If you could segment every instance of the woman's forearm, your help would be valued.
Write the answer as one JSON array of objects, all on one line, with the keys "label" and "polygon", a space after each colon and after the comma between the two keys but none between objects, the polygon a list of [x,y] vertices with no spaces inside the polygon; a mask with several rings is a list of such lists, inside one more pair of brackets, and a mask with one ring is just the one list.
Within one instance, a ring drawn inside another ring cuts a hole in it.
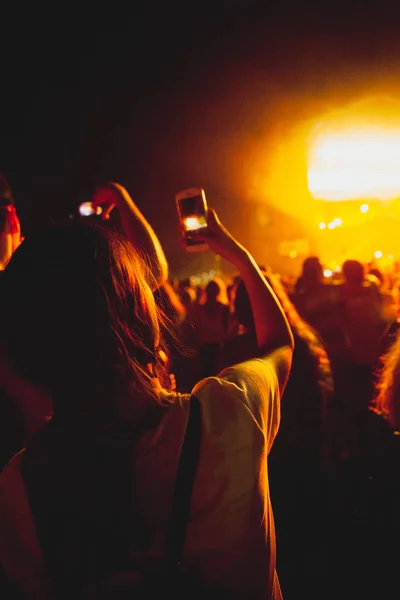
[{"label": "woman's forearm", "polygon": [[140,252],[149,260],[149,266],[158,286],[166,282],[168,278],[168,264],[160,242],[152,227],[138,208],[127,191],[123,186],[117,185],[121,198],[117,206],[121,221],[122,226],[128,239],[135,247]]}]

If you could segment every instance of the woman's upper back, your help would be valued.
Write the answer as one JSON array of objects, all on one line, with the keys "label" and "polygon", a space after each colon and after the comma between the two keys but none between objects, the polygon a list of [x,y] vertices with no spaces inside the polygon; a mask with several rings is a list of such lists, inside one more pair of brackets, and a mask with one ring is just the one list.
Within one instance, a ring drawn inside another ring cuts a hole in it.
[{"label": "woman's upper back", "polygon": [[[102,446],[98,441],[78,443],[76,436],[49,436],[40,449],[33,449],[27,456],[23,473],[35,519],[46,556],[58,580],[79,580],[83,573],[115,566],[129,556],[131,563],[148,564],[161,559],[170,513],[177,467],[187,419],[187,397],[168,405],[157,427],[141,437],[136,445],[120,439]],[[230,590],[234,595],[253,588],[256,597],[270,598],[274,588],[280,589],[276,579],[272,515],[269,496],[266,457],[279,425],[279,389],[272,358],[271,361],[255,360],[227,370],[220,377],[203,380],[194,391],[201,405],[202,437],[200,457],[196,477],[183,566],[192,576]]]}]

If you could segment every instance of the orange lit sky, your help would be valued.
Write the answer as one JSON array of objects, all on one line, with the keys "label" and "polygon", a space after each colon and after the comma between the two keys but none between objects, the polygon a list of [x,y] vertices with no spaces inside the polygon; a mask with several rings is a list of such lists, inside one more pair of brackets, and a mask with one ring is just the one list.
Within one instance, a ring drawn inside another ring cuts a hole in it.
[{"label": "orange lit sky", "polygon": [[[303,118],[296,119],[292,114],[289,122],[290,107],[281,118],[280,124],[272,134],[264,165],[261,159],[253,162],[252,185],[249,196],[273,205],[297,219],[307,230],[312,247],[326,257],[327,262],[339,262],[349,257],[367,260],[382,246],[384,252],[400,256],[400,245],[397,232],[400,225],[400,103],[395,97],[385,93],[364,94],[346,101],[332,96],[336,105],[334,110],[320,110],[310,102],[303,112]],[[360,207],[368,202],[368,210],[363,212]],[[336,219],[340,226],[328,226]]]}]

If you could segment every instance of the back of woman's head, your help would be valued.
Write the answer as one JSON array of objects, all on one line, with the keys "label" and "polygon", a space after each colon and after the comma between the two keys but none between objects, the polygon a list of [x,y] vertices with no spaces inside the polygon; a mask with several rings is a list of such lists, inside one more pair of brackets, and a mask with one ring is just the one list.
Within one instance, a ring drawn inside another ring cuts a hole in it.
[{"label": "back of woman's head", "polygon": [[[266,279],[277,297],[289,322],[291,328],[297,341],[297,347],[302,349],[302,353],[296,351],[296,342],[293,360],[298,356],[307,354],[314,359],[315,368],[315,375],[316,381],[322,393],[330,397],[333,393],[333,381],[331,367],[328,355],[317,333],[298,313],[287,292],[278,278],[271,273],[265,275]],[[299,340],[303,341],[300,347]]]},{"label": "back of woman's head", "polygon": [[104,419],[117,418],[122,415],[133,417],[136,411],[132,396],[151,395],[153,387],[145,366],[155,361],[155,350],[159,344],[159,328],[157,311],[151,290],[146,280],[147,274],[146,267],[131,245],[118,235],[97,227],[76,225],[49,229],[30,235],[16,251],[3,274],[0,297],[1,309],[0,336],[9,359],[22,378],[45,389],[49,393],[54,404],[54,412]]}]

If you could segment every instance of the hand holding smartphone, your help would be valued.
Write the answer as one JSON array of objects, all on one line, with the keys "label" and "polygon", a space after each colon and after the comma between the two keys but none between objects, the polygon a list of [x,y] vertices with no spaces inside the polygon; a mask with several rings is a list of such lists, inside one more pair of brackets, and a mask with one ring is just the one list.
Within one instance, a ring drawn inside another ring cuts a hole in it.
[{"label": "hand holding smartphone", "polygon": [[208,212],[207,202],[204,189],[202,188],[187,188],[175,194],[177,210],[184,244],[186,251],[191,252],[209,250],[208,245],[204,240],[196,239],[196,236],[207,228]]}]

